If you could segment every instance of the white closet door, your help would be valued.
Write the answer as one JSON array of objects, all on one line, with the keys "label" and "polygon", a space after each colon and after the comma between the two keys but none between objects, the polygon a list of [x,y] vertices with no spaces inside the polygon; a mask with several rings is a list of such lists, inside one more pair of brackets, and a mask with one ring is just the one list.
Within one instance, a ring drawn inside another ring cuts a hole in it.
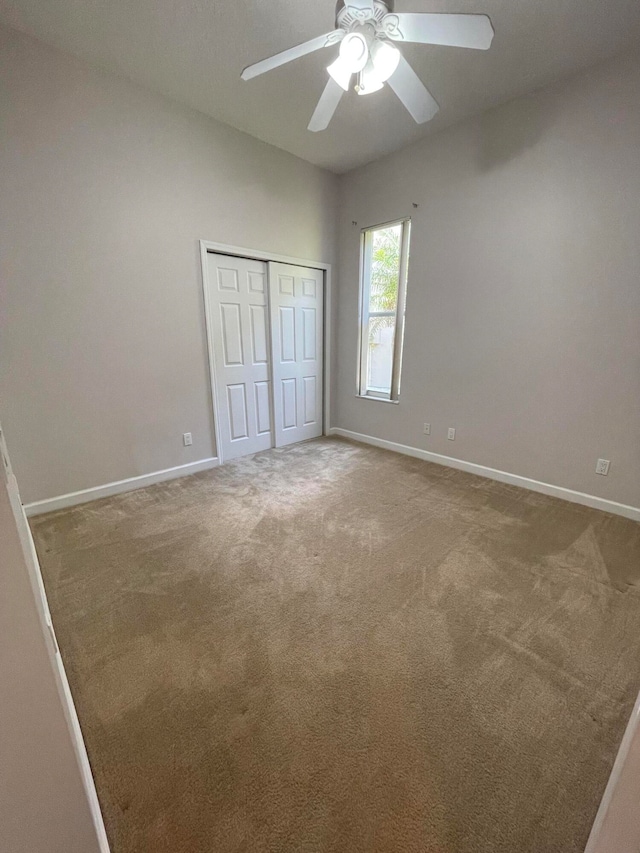
[{"label": "white closet door", "polygon": [[260,261],[208,253],[208,278],[209,326],[214,365],[214,384],[219,434],[217,438],[223,461],[273,447],[270,382],[267,265]]},{"label": "white closet door", "polygon": [[281,263],[269,262],[269,294],[272,340],[273,399],[275,446],[278,447],[322,435],[323,363],[323,271],[303,268]]}]

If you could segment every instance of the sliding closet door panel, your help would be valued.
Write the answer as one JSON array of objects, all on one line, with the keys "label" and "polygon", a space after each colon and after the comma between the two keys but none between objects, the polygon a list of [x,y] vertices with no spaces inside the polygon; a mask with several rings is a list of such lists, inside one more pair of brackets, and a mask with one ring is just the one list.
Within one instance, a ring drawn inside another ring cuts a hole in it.
[{"label": "sliding closet door panel", "polygon": [[303,423],[305,426],[317,423],[317,411],[316,407],[317,387],[317,380],[314,375],[309,377],[303,377],[303,389],[304,411],[304,416]]},{"label": "sliding closet door panel", "polygon": [[258,434],[263,435],[267,433],[271,436],[271,385],[270,381],[260,381],[255,383],[255,399],[257,423],[257,430]]},{"label": "sliding closet door panel", "polygon": [[267,311],[266,306],[258,305],[250,305],[250,323],[251,331],[252,359],[254,365],[268,364],[267,347]]},{"label": "sliding closet door panel", "polygon": [[209,271],[208,298],[209,324],[214,361],[214,384],[219,434],[216,438],[223,461],[272,447],[273,435],[269,354],[269,331],[267,295],[267,265],[263,262],[209,253],[208,257]]},{"label": "sliding closet door panel", "polygon": [[280,334],[279,336],[280,344],[279,356],[282,363],[295,363],[296,359],[295,309],[293,306],[279,306]]},{"label": "sliding closet door panel", "polygon": [[277,263],[269,263],[269,293],[272,327],[272,368],[274,387],[274,415],[275,445],[280,446],[322,435],[323,355],[323,275],[321,271]]}]

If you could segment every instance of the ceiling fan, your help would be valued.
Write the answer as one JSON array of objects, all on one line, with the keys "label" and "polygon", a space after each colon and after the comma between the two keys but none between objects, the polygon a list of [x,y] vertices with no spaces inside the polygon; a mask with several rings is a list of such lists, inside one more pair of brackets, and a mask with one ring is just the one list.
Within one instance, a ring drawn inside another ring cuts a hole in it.
[{"label": "ceiling fan", "polygon": [[429,121],[439,109],[438,104],[393,42],[411,42],[488,50],[495,33],[488,15],[475,14],[394,13],[392,0],[339,0],[336,9],[336,29],[245,68],[241,76],[243,80],[248,80],[319,49],[339,44],[339,56],[328,66],[329,78],[308,126],[308,130],[316,132],[327,128],[344,92],[349,90],[353,76],[356,75],[355,91],[362,96],[381,89],[387,83],[418,124]]}]

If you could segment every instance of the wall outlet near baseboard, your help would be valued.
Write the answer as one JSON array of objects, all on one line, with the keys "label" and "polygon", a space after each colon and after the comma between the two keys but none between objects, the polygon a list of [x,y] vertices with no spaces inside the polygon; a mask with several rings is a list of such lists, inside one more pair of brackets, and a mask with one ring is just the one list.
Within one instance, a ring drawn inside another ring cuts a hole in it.
[{"label": "wall outlet near baseboard", "polygon": [[424,423],[423,428],[423,432],[426,436],[431,434],[431,424],[429,423]]},{"label": "wall outlet near baseboard", "polygon": [[185,447],[187,446],[191,446],[193,442],[192,441],[192,434],[189,432],[183,434],[183,442]]},{"label": "wall outlet near baseboard", "polygon": [[448,430],[447,436],[448,440],[455,440],[455,434],[456,432],[455,428],[450,427]]},{"label": "wall outlet near baseboard", "polygon": [[608,475],[610,463],[610,461],[605,459],[598,459],[596,467],[596,473],[604,476]]}]

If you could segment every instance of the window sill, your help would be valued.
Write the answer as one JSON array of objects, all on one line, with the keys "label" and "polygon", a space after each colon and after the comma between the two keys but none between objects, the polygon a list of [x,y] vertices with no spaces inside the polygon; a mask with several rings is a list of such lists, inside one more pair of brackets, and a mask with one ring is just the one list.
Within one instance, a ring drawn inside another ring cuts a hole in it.
[{"label": "window sill", "polygon": [[385,403],[389,404],[398,405],[400,400],[393,400],[381,397],[377,397],[368,395],[355,394],[356,398],[366,400]]}]

